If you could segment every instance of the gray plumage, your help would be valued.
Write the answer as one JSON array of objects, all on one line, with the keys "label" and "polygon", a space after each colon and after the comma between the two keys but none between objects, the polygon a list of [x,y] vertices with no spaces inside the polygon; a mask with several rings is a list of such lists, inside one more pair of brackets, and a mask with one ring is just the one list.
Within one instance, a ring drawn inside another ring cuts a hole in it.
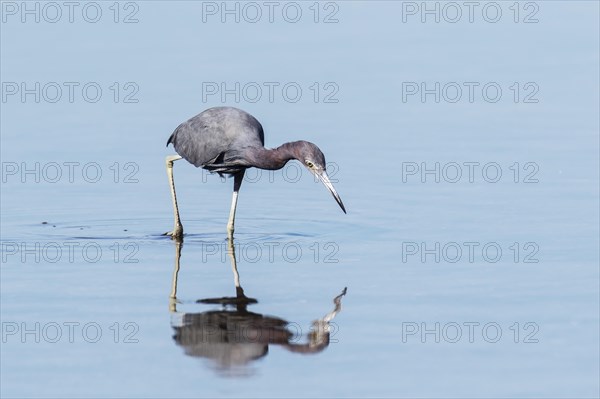
[{"label": "gray plumage", "polygon": [[189,162],[197,167],[202,167],[208,170],[221,173],[234,174],[246,168],[251,166],[243,156],[245,149],[254,148],[258,149],[264,147],[264,134],[262,126],[253,116],[240,109],[229,107],[215,107],[206,110],[179,125],[167,141],[167,145],[173,144],[176,152]]},{"label": "gray plumage", "polygon": [[178,126],[167,141],[167,146],[172,143],[179,156],[168,156],[166,162],[174,208],[175,224],[174,231],[165,233],[175,238],[183,238],[183,229],[179,216],[173,174],[173,162],[182,158],[194,165],[216,173],[234,175],[234,190],[228,226],[229,234],[232,238],[237,200],[237,195],[247,168],[254,167],[271,170],[281,169],[287,162],[293,159],[298,160],[316,177],[320,180],[331,193],[342,210],[346,212],[345,208],[326,172],[326,163],[324,155],[315,144],[305,141],[290,142],[273,149],[264,149],[264,134],[262,126],[253,116],[239,109],[231,107],[214,107],[206,110]]}]

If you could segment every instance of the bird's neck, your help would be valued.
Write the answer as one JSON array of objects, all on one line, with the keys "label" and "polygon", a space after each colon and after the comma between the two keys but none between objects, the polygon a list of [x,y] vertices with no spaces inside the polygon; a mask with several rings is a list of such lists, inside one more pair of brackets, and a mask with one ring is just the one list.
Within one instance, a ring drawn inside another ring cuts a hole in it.
[{"label": "bird's neck", "polygon": [[271,170],[277,170],[283,168],[288,161],[298,158],[297,157],[295,152],[296,142],[290,142],[273,149],[259,148],[254,148],[249,155],[252,162],[252,166],[262,169]]}]

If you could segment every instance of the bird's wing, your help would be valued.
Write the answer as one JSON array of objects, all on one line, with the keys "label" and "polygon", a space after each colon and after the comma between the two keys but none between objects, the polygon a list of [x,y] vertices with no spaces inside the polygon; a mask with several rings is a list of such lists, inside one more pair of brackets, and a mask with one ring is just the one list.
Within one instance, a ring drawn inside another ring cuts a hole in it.
[{"label": "bird's wing", "polygon": [[200,167],[216,159],[219,155],[227,150],[231,144],[220,127],[212,125],[202,118],[195,117],[179,125],[169,139],[167,144],[173,144],[175,151],[185,159],[197,167]]},{"label": "bird's wing", "polygon": [[197,167],[206,167],[215,163],[221,165],[231,163],[242,166],[243,160],[239,158],[242,150],[247,147],[263,145],[264,141],[264,135],[262,127],[255,118],[243,111],[229,107],[218,107],[209,109],[180,124],[168,140],[167,145],[172,143],[177,153]]}]

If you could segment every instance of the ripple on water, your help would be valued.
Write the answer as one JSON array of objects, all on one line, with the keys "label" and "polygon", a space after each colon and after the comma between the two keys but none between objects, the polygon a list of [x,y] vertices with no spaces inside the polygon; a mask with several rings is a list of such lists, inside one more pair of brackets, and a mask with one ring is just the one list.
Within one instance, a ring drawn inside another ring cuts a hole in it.
[{"label": "ripple on water", "polygon": [[[70,240],[106,241],[123,240],[154,243],[169,243],[171,238],[163,234],[172,227],[169,221],[165,225],[165,218],[133,218],[129,219],[52,220],[29,223],[8,231],[2,237],[3,241],[28,241],[39,240],[43,241]],[[237,230],[235,234],[236,242],[287,242],[317,239],[326,236],[332,231],[353,230],[350,223],[315,220],[304,220],[291,226],[287,219],[279,218],[272,218],[250,219],[239,218]],[[185,221],[185,232],[184,239],[187,244],[227,241],[226,224],[219,216],[205,219]],[[285,230],[281,231],[282,226]]]}]

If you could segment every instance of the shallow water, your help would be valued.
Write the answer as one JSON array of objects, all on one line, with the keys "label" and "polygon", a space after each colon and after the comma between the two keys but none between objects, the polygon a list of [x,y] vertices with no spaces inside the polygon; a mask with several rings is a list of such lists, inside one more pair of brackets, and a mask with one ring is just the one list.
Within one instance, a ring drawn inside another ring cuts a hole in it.
[{"label": "shallow water", "polygon": [[[276,3],[291,13],[298,4],[303,16],[272,14],[260,3],[262,19],[252,24],[253,9],[238,2],[239,24],[215,2],[156,2],[119,3],[118,24],[111,3],[100,3],[102,18],[92,24],[76,12],[70,24],[66,8],[57,23],[40,2],[40,23],[27,15],[22,23],[20,3],[3,2],[2,61],[1,388],[1,397],[312,397],[316,396],[449,397],[598,397],[599,319],[598,4],[593,2],[529,2],[500,4],[502,17],[495,24],[488,3],[479,3],[471,23],[465,8],[456,24],[445,3],[427,3],[440,9],[440,23],[421,15],[420,2],[319,2],[316,20],[314,3]],[[297,138],[313,141],[326,153],[330,175],[349,212],[344,215],[326,190],[294,162],[277,172],[249,171],[240,193],[234,246],[241,290],[236,292],[235,271],[225,235],[232,183],[177,161],[174,171],[186,237],[182,247],[161,234],[172,228],[172,211],[164,164],[166,139],[180,122],[205,108],[225,103],[251,111],[263,124],[269,148]],[[421,82],[435,91],[420,97]],[[95,86],[103,91],[97,102],[91,102]],[[55,82],[62,88],[62,96],[55,100]],[[338,309],[333,302],[348,287]],[[22,97],[21,84],[34,91]],[[78,88],[69,100],[68,85]],[[457,85],[463,95],[454,103]],[[503,95],[492,101],[497,86]],[[470,102],[468,88],[477,87]]]}]

